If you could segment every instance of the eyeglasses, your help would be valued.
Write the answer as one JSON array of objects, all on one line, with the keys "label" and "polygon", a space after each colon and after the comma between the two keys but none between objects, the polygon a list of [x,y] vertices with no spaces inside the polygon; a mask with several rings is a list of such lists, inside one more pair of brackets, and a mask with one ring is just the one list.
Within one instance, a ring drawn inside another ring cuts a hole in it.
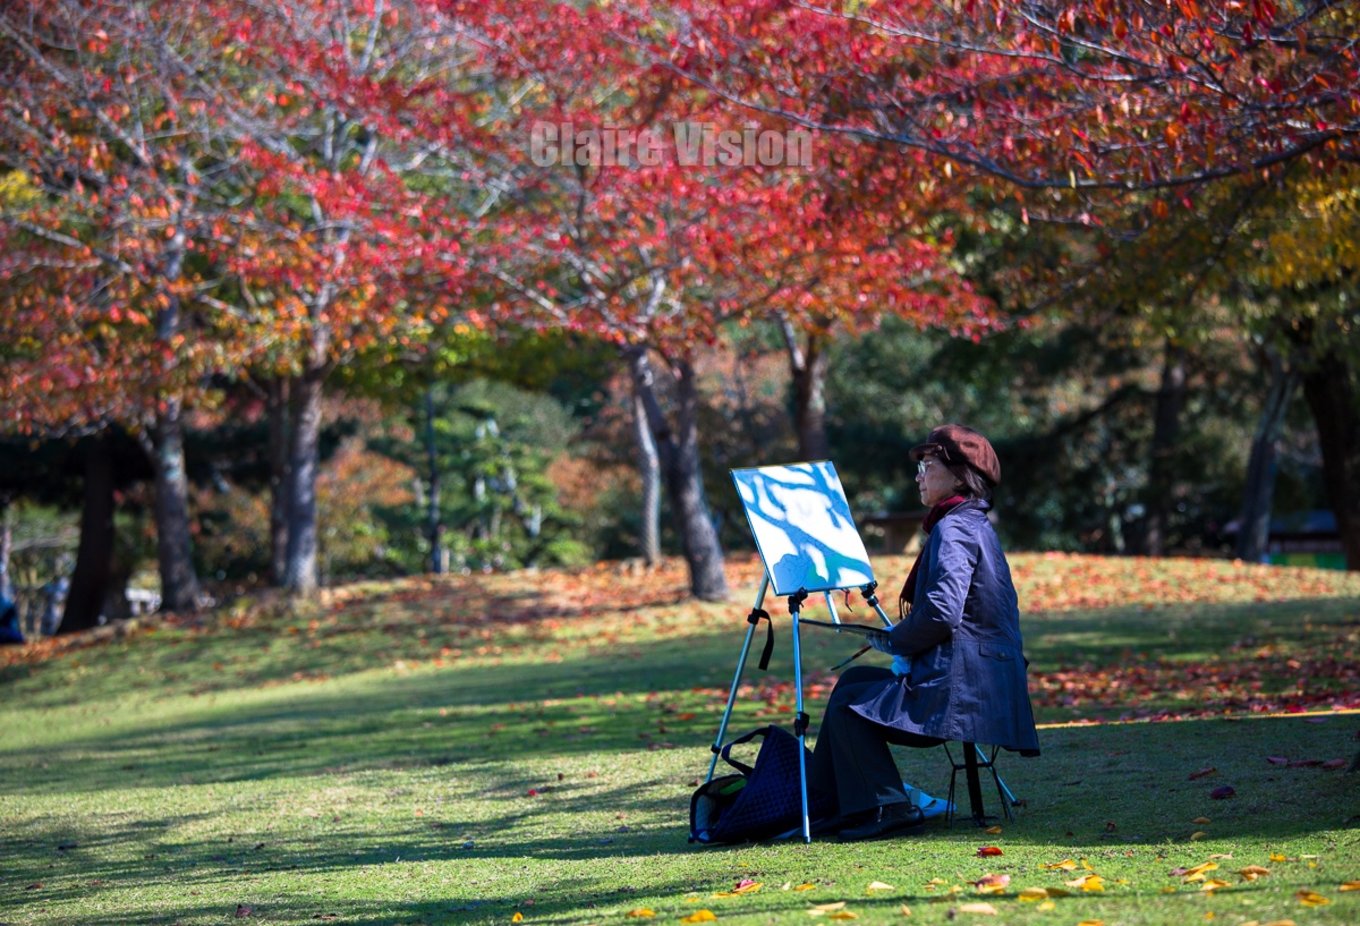
[{"label": "eyeglasses", "polygon": [[927,458],[918,462],[917,467],[917,475],[922,477],[925,476],[930,467],[936,462],[933,458]]}]

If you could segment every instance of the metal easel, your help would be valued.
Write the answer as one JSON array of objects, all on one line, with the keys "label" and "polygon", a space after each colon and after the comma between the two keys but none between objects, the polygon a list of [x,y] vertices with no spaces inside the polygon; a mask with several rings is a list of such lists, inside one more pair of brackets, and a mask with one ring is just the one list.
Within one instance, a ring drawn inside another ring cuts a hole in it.
[{"label": "metal easel", "polygon": [[[787,598],[791,619],[792,648],[795,692],[795,711],[794,730],[799,742],[799,761],[802,835],[805,843],[811,843],[811,823],[809,811],[805,742],[810,720],[804,709],[801,660],[800,613],[809,594],[806,590],[800,589]],[[771,583],[768,570],[763,575],[753,608],[747,618],[748,626],[716,737],[711,747],[712,756],[706,781],[713,780],[718,759],[726,739],[727,729],[758,623],[765,619],[769,634],[760,662],[760,669],[766,669],[773,646],[772,619],[762,607]],[[876,595],[877,582],[871,581],[858,588],[867,603],[875,610],[885,626],[890,627],[892,622],[882,608]],[[829,589],[822,592],[833,623],[841,623],[832,598],[832,592],[845,589]]]}]

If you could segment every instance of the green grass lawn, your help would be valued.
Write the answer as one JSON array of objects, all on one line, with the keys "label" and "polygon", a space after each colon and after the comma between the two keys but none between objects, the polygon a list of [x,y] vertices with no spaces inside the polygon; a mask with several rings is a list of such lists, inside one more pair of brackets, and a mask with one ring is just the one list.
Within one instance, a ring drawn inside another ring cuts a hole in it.
[{"label": "green grass lawn", "polygon": [[[678,565],[644,576],[604,567],[581,572],[437,579],[347,587],[306,605],[243,601],[197,622],[160,622],[88,646],[32,646],[0,663],[0,924],[431,923],[626,924],[697,917],[745,924],[843,919],[896,923],[1341,924],[1360,922],[1360,855],[1360,776],[1341,769],[1360,749],[1360,576],[1207,562],[1026,555],[1014,557],[1044,756],[1000,756],[1000,773],[1024,805],[994,833],[965,822],[930,824],[925,835],[867,844],[785,842],[706,849],[686,844],[689,793],[702,779],[746,627],[759,567],[747,559],[728,567],[736,598],[726,606],[687,603]],[[731,731],[792,718],[789,626],[782,602],[767,602],[776,622],[776,657],[767,674],[748,666]],[[815,722],[834,677],[826,668],[850,653],[855,642],[807,628],[803,639],[806,697]],[[941,750],[901,752],[903,775],[932,794],[946,790],[950,769]],[[862,601],[837,601],[842,619],[868,620]],[[893,557],[875,563],[879,575],[900,578],[908,563]]]}]

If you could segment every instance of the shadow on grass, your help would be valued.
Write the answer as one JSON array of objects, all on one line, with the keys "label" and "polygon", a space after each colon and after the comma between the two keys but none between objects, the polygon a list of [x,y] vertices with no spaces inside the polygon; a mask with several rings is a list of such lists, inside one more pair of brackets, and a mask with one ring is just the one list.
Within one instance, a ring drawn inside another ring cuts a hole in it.
[{"label": "shadow on grass", "polygon": [[[500,665],[454,662],[442,669],[427,666],[405,674],[377,671],[252,691],[210,693],[176,702],[184,707],[171,719],[122,722],[111,707],[106,731],[73,736],[58,743],[0,750],[0,794],[97,792],[112,787],[159,787],[353,772],[368,769],[448,767],[542,755],[621,754],[641,748],[695,748],[695,770],[707,768],[706,749],[714,734],[746,625],[734,620],[727,631],[646,642],[589,645],[568,658],[558,657],[551,643],[536,644]],[[1252,619],[1250,605],[1200,606],[1189,617],[1174,609],[1133,609],[1037,616],[1027,627],[1033,671],[1041,671],[1076,647],[1094,664],[1114,666],[1134,660],[1124,638],[1137,642],[1137,659],[1175,644],[1207,647],[1212,641],[1250,661],[1249,649],[1268,643],[1286,650],[1325,638],[1341,644],[1356,599],[1273,604],[1268,618]],[[785,711],[792,707],[787,625],[780,627],[779,652],[768,676],[749,665],[743,681],[772,687]],[[841,657],[847,644],[833,635],[804,632],[805,672]],[[789,718],[743,697],[733,722],[736,733],[757,723],[757,707],[778,721]],[[1171,692],[1138,692],[1141,708],[1175,707]],[[1040,714],[1044,720],[1078,716],[1074,712],[1051,707]],[[822,703],[810,698],[806,708],[817,720]],[[193,649],[222,641],[191,639]],[[1216,692],[1195,693],[1197,707]],[[155,648],[160,640],[143,639],[136,645]],[[545,661],[531,662],[531,654],[542,651]]]}]

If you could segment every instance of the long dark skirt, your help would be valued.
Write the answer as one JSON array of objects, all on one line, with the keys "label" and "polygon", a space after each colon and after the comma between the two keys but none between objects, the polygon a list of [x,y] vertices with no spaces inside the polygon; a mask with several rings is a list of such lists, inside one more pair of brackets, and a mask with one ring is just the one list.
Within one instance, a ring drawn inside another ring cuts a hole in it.
[{"label": "long dark skirt", "polygon": [[885,686],[898,684],[890,669],[872,666],[856,666],[842,674],[831,694],[817,734],[809,776],[810,786],[836,805],[839,816],[846,817],[884,805],[906,801],[901,775],[888,748],[890,744],[923,748],[942,744],[941,739],[901,731],[870,721],[848,707],[871,696]]}]

